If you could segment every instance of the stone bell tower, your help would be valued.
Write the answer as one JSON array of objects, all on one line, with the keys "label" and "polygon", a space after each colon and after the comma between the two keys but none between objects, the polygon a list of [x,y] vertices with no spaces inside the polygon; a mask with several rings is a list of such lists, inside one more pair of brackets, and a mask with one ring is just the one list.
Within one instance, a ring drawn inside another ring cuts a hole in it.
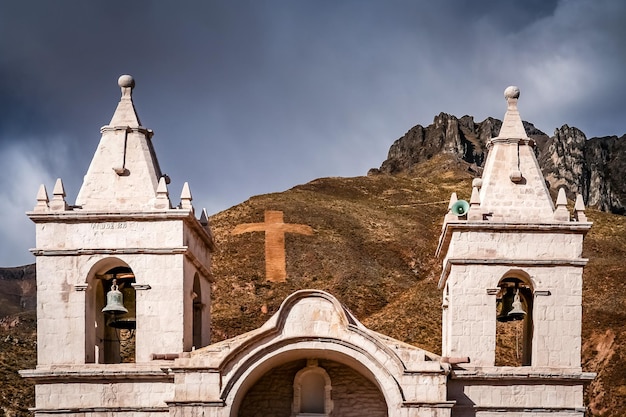
[{"label": "stone bell tower", "polygon": [[[74,205],[68,204],[61,179],[57,180],[50,200],[44,185],[40,187],[35,208],[26,214],[36,225],[36,246],[37,288],[38,348],[37,369],[21,372],[36,382],[36,414],[76,414],[103,415],[112,412],[128,411],[135,415],[167,412],[165,401],[173,396],[173,379],[163,371],[163,361],[171,360],[183,352],[209,344],[210,326],[210,261],[214,245],[205,211],[196,219],[189,187],[185,182],[178,206],[173,207],[168,192],[169,178],[161,173],[152,142],[153,132],[141,125],[133,103],[132,94],[135,83],[131,76],[123,75],[118,80],[122,95],[110,123],[101,129],[102,136],[85,177]],[[106,297],[117,290],[123,299]]]},{"label": "stone bell tower", "polygon": [[591,226],[584,213],[582,198],[578,195],[572,218],[567,209],[565,191],[561,189],[554,205],[535,157],[534,142],[525,132],[517,107],[519,92],[517,86],[505,89],[507,108],[500,133],[488,143],[489,150],[482,177],[474,180],[469,206],[456,200],[456,193],[450,201],[451,211],[446,215],[437,253],[443,257],[443,270],[439,285],[443,292],[442,355],[455,364],[449,383],[449,399],[458,401],[452,413],[457,416],[481,416],[496,412],[507,415],[550,411],[562,416],[583,416],[583,383],[594,376],[581,370],[582,272],[587,260],[582,258],[583,238]]}]

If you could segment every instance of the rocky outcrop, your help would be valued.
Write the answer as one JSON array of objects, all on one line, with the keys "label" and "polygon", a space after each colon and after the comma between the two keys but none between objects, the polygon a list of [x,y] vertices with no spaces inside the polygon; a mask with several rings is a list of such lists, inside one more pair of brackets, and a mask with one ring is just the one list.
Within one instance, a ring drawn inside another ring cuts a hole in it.
[{"label": "rocky outcrop", "polygon": [[[576,193],[581,193],[588,205],[597,207],[601,210],[622,214],[626,213],[626,182],[621,180],[626,169],[626,135],[621,138],[615,136],[587,139],[584,133],[576,128],[565,125],[555,131],[551,138],[531,123],[523,121],[526,132],[537,143],[536,152],[542,171],[552,190],[564,187],[569,197],[573,199]],[[428,127],[418,125],[409,130],[405,135],[394,142],[389,149],[388,156],[379,169],[370,171],[371,174],[381,172],[391,174],[410,173],[415,165],[427,160],[440,153],[450,154],[469,164],[469,169],[479,174],[485,159],[487,141],[498,134],[502,123],[499,119],[488,118],[481,122],[476,123],[470,115],[459,118],[441,112]]]},{"label": "rocky outcrop", "polygon": [[476,124],[471,116],[465,116],[460,119],[445,113],[441,113],[434,118],[433,124],[425,128],[420,125],[413,127],[401,138],[394,142],[389,151],[387,160],[382,165],[380,169],[383,172],[394,174],[410,170],[413,165],[429,159],[442,152],[455,155],[469,163],[481,166],[484,160],[485,150],[484,145],[491,134],[491,127],[486,123],[484,127],[480,124]]},{"label": "rocky outcrop", "polygon": [[584,194],[583,189],[584,168],[585,164],[584,149],[587,139],[583,132],[576,128],[565,125],[558,129],[556,129],[553,136],[548,141],[544,147],[540,150],[539,163],[546,179],[552,188],[557,189],[561,187],[565,187],[567,192]]},{"label": "rocky outcrop", "polygon": [[35,311],[36,307],[36,289],[35,264],[16,267],[0,268],[0,319],[6,316],[20,313],[26,311]]},{"label": "rocky outcrop", "polygon": [[592,138],[585,143],[584,153],[585,159],[583,193],[590,205],[597,206],[600,210],[621,214],[626,214],[626,183],[623,176],[626,171],[626,134],[620,138],[616,136]]}]

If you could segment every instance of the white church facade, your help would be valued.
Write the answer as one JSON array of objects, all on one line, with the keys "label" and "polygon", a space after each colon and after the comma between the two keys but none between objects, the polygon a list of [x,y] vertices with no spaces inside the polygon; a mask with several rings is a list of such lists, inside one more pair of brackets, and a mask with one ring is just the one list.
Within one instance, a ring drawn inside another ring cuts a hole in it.
[{"label": "white church facade", "polygon": [[[205,212],[196,215],[189,186],[185,183],[177,204],[170,197],[167,176],[162,174],[151,142],[152,131],[141,125],[131,97],[135,82],[129,75],[119,78],[122,96],[110,123],[101,129],[101,138],[74,205],[67,204],[62,181],[57,179],[51,200],[44,186],[38,190],[36,207],[27,214],[36,225],[38,366],[20,373],[35,382],[35,416],[212,417],[370,416],[375,417],[485,417],[499,415],[515,417],[576,417],[584,416],[583,387],[595,375],[581,371],[582,275],[586,259],[581,258],[583,239],[590,227],[580,195],[571,216],[563,190],[553,204],[517,109],[519,90],[511,87],[504,91],[508,106],[500,134],[491,140],[482,178],[474,180],[470,203],[458,201],[453,193],[436,254],[442,259],[442,355],[435,354],[367,329],[329,293],[305,289],[293,293],[261,328],[217,343],[210,344],[211,255],[216,249]],[[520,328],[522,353],[518,364],[504,364],[498,357],[497,340],[510,322]]]}]

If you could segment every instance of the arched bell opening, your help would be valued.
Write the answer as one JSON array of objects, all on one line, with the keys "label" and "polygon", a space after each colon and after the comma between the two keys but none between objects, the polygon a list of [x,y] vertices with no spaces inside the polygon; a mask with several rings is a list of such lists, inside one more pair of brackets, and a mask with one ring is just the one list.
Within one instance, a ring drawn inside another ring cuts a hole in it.
[{"label": "arched bell opening", "polygon": [[508,275],[498,283],[499,290],[496,297],[496,337],[495,366],[530,366],[532,361],[531,355],[532,349],[533,319],[533,289],[529,278],[522,274]]},{"label": "arched bell opening", "polygon": [[192,328],[192,341],[194,348],[198,349],[203,346],[202,340],[203,320],[202,321],[203,314],[203,310],[205,306],[203,302],[202,291],[199,276],[197,272],[194,276],[192,295],[192,306],[193,310],[192,319],[193,323]]},{"label": "arched bell opening", "polygon": [[100,263],[95,273],[91,274],[90,283],[86,298],[86,363],[101,363],[105,364],[124,363],[135,363],[136,303],[136,293],[132,285],[135,281],[135,276],[131,268],[117,259],[110,259]]}]

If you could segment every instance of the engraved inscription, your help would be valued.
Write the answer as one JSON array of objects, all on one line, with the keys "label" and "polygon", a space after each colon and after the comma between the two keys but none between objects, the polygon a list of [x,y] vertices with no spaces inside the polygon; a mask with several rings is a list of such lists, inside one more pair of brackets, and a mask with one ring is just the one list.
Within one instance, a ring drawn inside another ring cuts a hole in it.
[{"label": "engraved inscription", "polygon": [[91,224],[91,229],[102,230],[125,229],[129,228],[128,227],[128,223],[126,222],[108,222],[106,223],[95,223]]}]

